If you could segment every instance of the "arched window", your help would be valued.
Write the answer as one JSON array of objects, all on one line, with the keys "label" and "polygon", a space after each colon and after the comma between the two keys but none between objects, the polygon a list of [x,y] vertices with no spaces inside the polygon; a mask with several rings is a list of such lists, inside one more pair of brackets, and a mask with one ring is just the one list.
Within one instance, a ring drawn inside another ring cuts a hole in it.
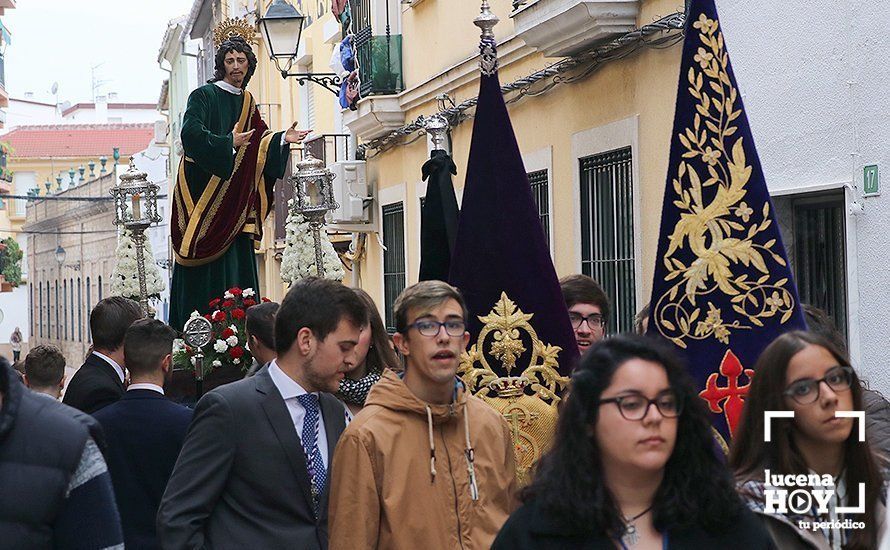
[{"label": "arched window", "polygon": [[[92,304],[91,295],[92,295],[91,288],[91,278],[87,276],[86,281],[86,300],[87,320],[89,323],[89,319],[92,308]],[[91,334],[89,326],[87,328],[87,341],[91,343]]]},{"label": "arched window", "polygon": [[63,280],[63,285],[62,308],[63,315],[62,328],[63,329],[62,336],[63,340],[68,340],[68,326],[69,321],[68,316],[68,289],[67,280]]},{"label": "arched window", "polygon": [[80,277],[78,277],[77,282],[77,325],[78,335],[77,340],[82,343],[83,340],[83,314],[82,291],[82,281]]}]

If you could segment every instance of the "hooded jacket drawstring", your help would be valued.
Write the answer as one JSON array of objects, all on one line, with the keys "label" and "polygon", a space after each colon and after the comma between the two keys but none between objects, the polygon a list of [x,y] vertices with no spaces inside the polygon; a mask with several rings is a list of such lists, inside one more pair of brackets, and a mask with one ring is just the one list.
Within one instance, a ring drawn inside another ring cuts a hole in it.
[{"label": "hooded jacket drawstring", "polygon": [[465,407],[464,412],[465,440],[466,446],[465,455],[467,462],[467,466],[469,478],[469,483],[472,501],[476,501],[479,500],[479,493],[476,480],[474,463],[475,461],[475,455],[474,450],[471,444],[469,429],[468,409]]},{"label": "hooded jacket drawstring", "polygon": [[426,408],[428,423],[428,427],[430,450],[430,462],[431,484],[435,479],[436,473],[435,462],[436,458],[435,455],[435,447],[433,429],[432,413],[430,408],[427,404]]}]

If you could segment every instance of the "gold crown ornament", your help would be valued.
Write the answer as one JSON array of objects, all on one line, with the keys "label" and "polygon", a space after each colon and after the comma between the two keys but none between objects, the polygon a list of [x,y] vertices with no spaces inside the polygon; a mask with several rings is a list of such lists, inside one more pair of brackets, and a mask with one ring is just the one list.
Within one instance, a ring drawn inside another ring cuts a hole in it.
[{"label": "gold crown ornament", "polygon": [[228,18],[219,23],[214,29],[213,34],[214,43],[218,47],[225,41],[236,36],[241,38],[249,44],[257,44],[255,27],[244,17],[242,18]]}]

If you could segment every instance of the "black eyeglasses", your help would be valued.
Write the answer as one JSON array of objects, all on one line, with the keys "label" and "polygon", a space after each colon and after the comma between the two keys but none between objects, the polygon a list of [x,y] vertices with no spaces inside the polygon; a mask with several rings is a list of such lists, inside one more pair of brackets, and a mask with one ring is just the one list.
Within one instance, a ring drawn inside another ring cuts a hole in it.
[{"label": "black eyeglasses", "polygon": [[572,312],[569,312],[569,319],[574,329],[578,329],[585,320],[588,326],[591,330],[604,327],[605,321],[602,315],[596,313],[585,316]]},{"label": "black eyeglasses", "polygon": [[461,319],[447,320],[443,322],[425,319],[416,321],[408,326],[408,328],[414,327],[422,335],[428,337],[434,337],[439,334],[441,327],[444,327],[446,332],[450,336],[455,337],[462,336],[466,330],[466,323]]},{"label": "black eyeglasses", "polygon": [[837,366],[828,370],[823,378],[819,379],[807,379],[799,380],[789,385],[782,394],[790,397],[799,404],[810,404],[816,402],[819,398],[821,390],[821,383],[824,382],[835,392],[844,392],[849,390],[852,384],[853,378],[853,371],[852,367],[846,366]]},{"label": "black eyeglasses", "polygon": [[621,415],[625,420],[638,421],[644,419],[648,412],[650,406],[654,404],[661,415],[666,418],[676,418],[682,413],[682,403],[673,391],[669,391],[660,394],[654,399],[650,399],[638,394],[633,394],[600,400],[599,404],[615,403],[618,408]]}]

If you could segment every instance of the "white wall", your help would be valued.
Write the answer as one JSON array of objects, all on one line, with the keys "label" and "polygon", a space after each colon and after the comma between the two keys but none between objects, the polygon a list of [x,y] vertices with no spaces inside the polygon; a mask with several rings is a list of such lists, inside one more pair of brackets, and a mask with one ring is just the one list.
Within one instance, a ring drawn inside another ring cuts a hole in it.
[{"label": "white wall", "polygon": [[[28,342],[30,338],[29,297],[29,288],[27,282],[10,292],[0,293],[0,312],[2,312],[2,320],[0,320],[0,342],[8,345],[11,334],[17,326],[23,334],[23,342]],[[7,359],[12,360],[11,352]],[[27,346],[23,346],[23,350],[27,350]]]},{"label": "white wall", "polygon": [[16,127],[24,125],[33,125],[52,124],[59,123],[61,119],[54,105],[47,105],[31,103],[10,98],[9,105],[6,109],[7,116],[5,127],[0,132],[5,133]]},{"label": "white wall", "polygon": [[116,123],[147,123],[162,119],[161,115],[154,109],[118,109],[108,108],[106,112],[107,116],[93,108],[76,110],[64,117],[61,123],[66,124],[93,124]]},{"label": "white wall", "polygon": [[782,191],[845,182],[857,188],[847,193],[849,200],[864,203],[865,214],[847,217],[847,249],[851,350],[855,365],[874,388],[890,395],[890,371],[882,365],[890,350],[885,326],[890,325],[890,247],[886,246],[886,235],[890,225],[890,208],[887,191],[879,197],[861,198],[862,165],[879,164],[886,185],[890,184],[890,125],[887,118],[890,113],[890,40],[885,28],[890,21],[885,3],[862,0],[840,3],[782,2],[780,8],[771,0],[717,1],[724,33],[769,188]]}]

